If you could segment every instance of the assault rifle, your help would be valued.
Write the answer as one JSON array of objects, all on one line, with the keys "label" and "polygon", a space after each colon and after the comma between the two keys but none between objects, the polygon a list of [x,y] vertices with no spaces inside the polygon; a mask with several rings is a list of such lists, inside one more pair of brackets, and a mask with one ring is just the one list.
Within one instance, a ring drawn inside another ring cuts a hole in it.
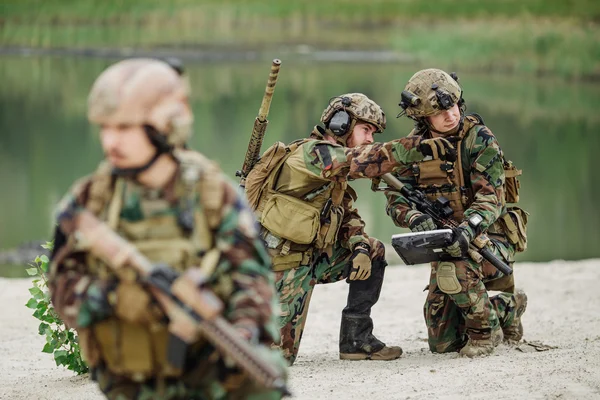
[{"label": "assault rifle", "polygon": [[99,258],[118,274],[126,267],[134,268],[149,291],[159,303],[169,320],[169,330],[170,334],[167,358],[176,369],[184,366],[186,346],[197,340],[199,333],[253,379],[266,387],[278,390],[285,395],[289,394],[281,372],[270,363],[257,354],[250,345],[230,323],[222,317],[223,303],[215,294],[202,286],[206,281],[206,276],[197,269],[190,269],[181,274],[166,265],[156,265],[152,263],[131,244],[116,233],[111,228],[87,210],[74,212],[69,223],[74,224],[76,241],[93,255]]},{"label": "assault rifle", "polygon": [[281,62],[279,59],[274,59],[271,68],[268,80],[259,111],[254,123],[251,136],[242,168],[236,172],[236,176],[240,178],[240,186],[244,188],[247,175],[258,161],[262,144],[268,123],[267,119],[274,90],[276,85]]},{"label": "assault rifle", "polygon": [[[436,224],[438,228],[455,230],[459,226],[458,222],[451,218],[453,211],[449,205],[449,200],[442,196],[432,202],[420,190],[410,190],[399,180],[388,172],[380,177],[391,187],[383,190],[394,190],[398,191],[419,211],[430,216]],[[490,248],[491,244],[490,240],[485,234],[481,234],[473,239],[469,245],[468,254],[475,262],[481,263],[483,259],[488,261],[501,272],[506,275],[512,274],[512,268],[494,254]],[[378,188],[379,182],[373,181],[373,190],[382,190]]]}]

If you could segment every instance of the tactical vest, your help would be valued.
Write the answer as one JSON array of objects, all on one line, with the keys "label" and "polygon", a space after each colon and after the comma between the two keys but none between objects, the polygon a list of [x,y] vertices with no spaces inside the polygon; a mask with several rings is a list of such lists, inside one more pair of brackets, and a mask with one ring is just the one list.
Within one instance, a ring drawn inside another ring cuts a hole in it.
[{"label": "tactical vest", "polygon": [[249,195],[250,205],[255,211],[262,228],[261,234],[272,258],[274,271],[281,271],[309,264],[314,250],[327,248],[335,243],[343,217],[343,209],[342,202],[344,194],[348,189],[347,182],[327,182],[306,193],[297,195],[285,194],[276,188],[283,186],[300,188],[313,187],[316,180],[306,173],[283,168],[290,156],[304,144],[312,139],[302,139],[287,146],[280,142],[276,143],[267,150],[250,173],[246,181],[246,191]]},{"label": "tactical vest", "polygon": [[[137,187],[121,178],[111,176],[111,167],[105,163],[100,166],[92,177],[86,207],[132,244],[151,261],[164,263],[180,272],[197,265],[209,276],[214,269],[218,258],[214,256],[213,232],[220,222],[220,211],[223,194],[218,167],[198,153],[178,150],[174,154],[180,166],[175,185],[175,192],[178,204],[176,213],[160,213],[172,207],[163,199],[143,200],[140,207],[155,215],[133,222],[119,218],[127,191]],[[136,271],[125,267],[118,275],[119,283],[115,291],[117,298],[115,316],[94,325],[91,331],[80,333],[81,347],[91,367],[100,360],[104,362],[111,372],[139,381],[152,377],[178,376],[182,372],[171,367],[167,360],[168,327],[165,316],[138,282]],[[88,254],[87,261],[91,274],[104,279],[114,277],[115,273],[100,260]],[[193,220],[193,224],[183,225],[180,218],[187,212]],[[197,210],[198,196],[202,211]],[[193,347],[200,347],[204,344],[199,341]]]},{"label": "tactical vest", "polygon": [[[470,183],[465,181],[462,149],[469,149],[473,146],[477,135],[468,133],[475,126],[484,124],[477,115],[465,116],[463,128],[459,134],[459,139],[454,146],[458,149],[456,162],[442,160],[438,157],[412,164],[411,171],[417,183],[417,188],[425,193],[429,200],[434,201],[442,195],[450,201],[450,206],[454,212],[452,217],[457,221],[462,221],[464,217],[464,212],[474,202],[474,196]],[[501,154],[505,173],[504,194],[504,204],[513,204],[506,207],[505,211],[488,229],[488,233],[506,236],[510,243],[514,245],[517,251],[524,251],[527,245],[526,228],[528,214],[523,210],[515,205],[519,200],[519,190],[520,186],[518,177],[523,172],[515,168],[513,164]]]}]

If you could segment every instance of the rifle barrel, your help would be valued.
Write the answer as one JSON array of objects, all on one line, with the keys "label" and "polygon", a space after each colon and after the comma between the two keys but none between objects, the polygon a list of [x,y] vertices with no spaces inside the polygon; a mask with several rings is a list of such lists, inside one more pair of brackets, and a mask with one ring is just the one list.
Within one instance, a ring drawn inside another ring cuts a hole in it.
[{"label": "rifle barrel", "polygon": [[265,89],[265,93],[262,100],[261,105],[259,109],[258,116],[259,121],[263,122],[266,121],[269,111],[271,103],[272,98],[277,81],[279,70],[280,70],[281,60],[275,58],[272,62],[271,68],[267,84]]}]

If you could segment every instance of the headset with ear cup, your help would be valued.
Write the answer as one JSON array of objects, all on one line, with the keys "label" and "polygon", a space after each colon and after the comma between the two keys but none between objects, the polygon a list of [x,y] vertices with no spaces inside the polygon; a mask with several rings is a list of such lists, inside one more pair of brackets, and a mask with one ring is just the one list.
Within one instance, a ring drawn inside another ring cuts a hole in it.
[{"label": "headset with ear cup", "polygon": [[[352,121],[350,114],[343,109],[338,111],[333,115],[328,124],[328,128],[334,135],[339,136],[343,136],[347,134],[350,128]],[[352,104],[352,100],[348,97],[342,97],[341,102],[344,107],[348,107]]]}]

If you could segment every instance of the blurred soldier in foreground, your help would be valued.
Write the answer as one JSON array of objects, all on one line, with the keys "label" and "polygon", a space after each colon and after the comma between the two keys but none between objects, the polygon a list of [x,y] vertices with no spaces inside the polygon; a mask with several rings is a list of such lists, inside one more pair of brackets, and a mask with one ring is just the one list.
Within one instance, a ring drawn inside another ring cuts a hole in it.
[{"label": "blurred soldier in foreground", "polygon": [[[95,81],[88,100],[88,117],[91,122],[100,126],[100,139],[106,157],[94,174],[77,182],[60,205],[51,268],[51,293],[54,306],[67,325],[77,330],[83,356],[90,367],[92,376],[108,399],[280,399],[282,393],[259,384],[220,350],[228,348],[215,341],[223,331],[201,333],[196,329],[197,320],[188,318],[192,323],[174,326],[181,311],[207,315],[203,294],[214,293],[213,303],[220,303],[222,312],[209,314],[210,320],[230,328],[243,344],[266,360],[269,367],[285,378],[285,362],[278,351],[270,349],[269,344],[280,339],[273,312],[276,301],[268,256],[256,230],[254,216],[245,202],[215,164],[200,154],[185,148],[191,133],[193,117],[189,102],[189,88],[181,67],[150,59],[129,59],[110,66]],[[99,256],[93,243],[103,244],[106,235],[81,237],[82,229],[74,224],[74,215],[86,212],[93,214],[129,242],[133,249],[117,248],[110,263]],[[149,275],[142,275],[138,266],[140,260],[150,260]],[[177,295],[175,301],[164,293]]]},{"label": "blurred soldier in foreground", "polygon": [[342,313],[339,343],[340,358],[351,360],[393,360],[401,356],[402,348],[395,346],[387,346],[373,335],[373,322],[370,316],[371,309],[378,300],[382,286],[386,264],[384,246],[380,241],[367,235],[363,221],[353,205],[357,195],[348,184],[348,179],[375,177],[403,166],[408,162],[422,160],[425,154],[432,154],[452,147],[445,139],[423,140],[419,137],[401,139],[386,143],[373,144],[373,134],[385,130],[386,119],[382,109],[365,95],[358,93],[351,93],[332,98],[320,120],[325,126],[316,126],[308,138],[295,141],[288,145],[278,142],[269,148],[249,173],[245,182],[246,192],[251,207],[256,210],[262,229],[261,234],[272,257],[281,309],[280,325],[282,338],[280,345],[287,360],[292,365],[297,356],[314,286],[348,279],[349,289],[347,304]]},{"label": "blurred soldier in foreground", "polygon": [[[400,105],[407,116],[415,121],[415,127],[408,137],[436,138],[443,137],[456,144],[456,157],[447,157],[440,153],[394,173],[407,187],[421,191],[431,202],[442,196],[449,200],[451,216],[458,223],[451,244],[445,250],[452,258],[432,263],[430,280],[424,311],[431,351],[440,353],[458,351],[464,356],[472,357],[490,354],[497,345],[503,341],[516,344],[523,336],[521,317],[527,305],[527,297],[522,290],[514,290],[514,275],[504,275],[486,260],[475,261],[468,257],[469,244],[482,238],[489,238],[494,253],[512,267],[515,252],[526,249],[526,231],[527,213],[515,206],[506,205],[518,202],[518,182],[516,176],[521,173],[506,159],[495,137],[478,114],[465,115],[465,107],[457,77],[436,69],[426,69],[416,73],[406,85]],[[410,228],[415,233],[439,228],[430,216],[419,211],[403,196],[394,191],[389,191],[387,211],[397,226]],[[503,292],[490,298],[487,290],[497,290]]]}]

